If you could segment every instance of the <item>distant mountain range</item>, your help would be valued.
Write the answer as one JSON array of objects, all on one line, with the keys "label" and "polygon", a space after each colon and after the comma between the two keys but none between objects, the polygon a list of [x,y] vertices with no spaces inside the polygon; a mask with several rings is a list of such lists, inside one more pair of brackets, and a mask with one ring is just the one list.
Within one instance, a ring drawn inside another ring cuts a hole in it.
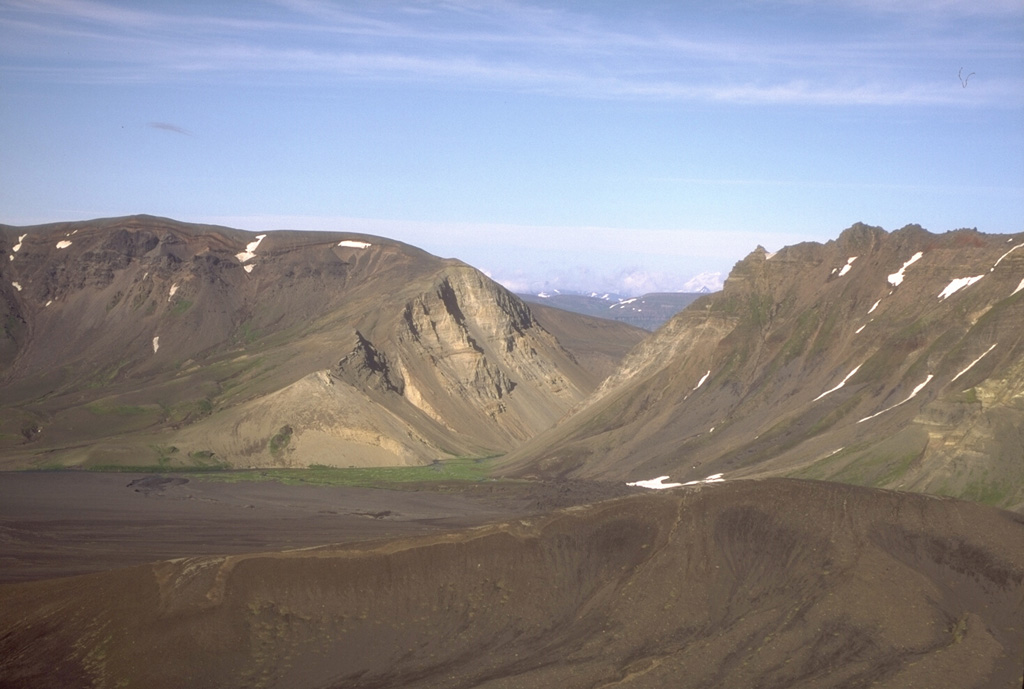
[{"label": "distant mountain range", "polygon": [[544,292],[536,295],[518,294],[520,298],[529,303],[544,304],[576,313],[622,322],[650,331],[654,331],[703,294],[710,293],[709,289],[693,293],[650,293],[635,297],[625,297],[615,294]]}]

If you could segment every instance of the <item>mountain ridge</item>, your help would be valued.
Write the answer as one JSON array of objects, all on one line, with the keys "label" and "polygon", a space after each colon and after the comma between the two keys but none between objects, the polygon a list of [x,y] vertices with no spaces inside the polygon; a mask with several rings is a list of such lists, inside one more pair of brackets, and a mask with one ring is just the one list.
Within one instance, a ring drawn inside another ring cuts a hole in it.
[{"label": "mountain ridge", "polygon": [[[500,453],[549,424],[580,400],[641,334],[623,326],[606,329],[607,347],[593,354],[584,337],[576,337],[575,354],[566,350],[521,301],[468,265],[386,239],[362,234],[287,231],[255,233],[143,215],[27,228],[0,227],[0,300],[5,321],[0,374],[10,418],[0,434],[7,459],[22,467],[41,460],[63,464],[274,465],[325,463],[334,465],[423,464],[442,457]],[[562,328],[567,337],[586,322],[578,317]]]},{"label": "mountain ridge", "polygon": [[1024,507],[1023,444],[1019,431],[1024,425],[1024,250],[1024,235],[986,235],[970,229],[935,235],[914,224],[891,233],[858,223],[827,244],[803,243],[770,254],[760,247],[735,265],[722,292],[701,298],[628,354],[621,367],[571,417],[512,452],[502,462],[509,475],[572,476],[633,481],[666,474],[675,482],[688,482],[723,472],[727,477],[792,475],[965,496],[1016,509]]}]

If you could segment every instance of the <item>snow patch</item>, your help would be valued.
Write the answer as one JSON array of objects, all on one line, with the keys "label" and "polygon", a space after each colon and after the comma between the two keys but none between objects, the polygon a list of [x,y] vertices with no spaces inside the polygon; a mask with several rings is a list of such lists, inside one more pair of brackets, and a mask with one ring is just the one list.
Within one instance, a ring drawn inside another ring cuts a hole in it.
[{"label": "snow patch", "polygon": [[872,313],[877,308],[880,303],[881,300],[877,300],[873,305],[870,309],[869,308],[868,314]]},{"label": "snow patch", "polygon": [[551,295],[545,292],[542,292],[538,293],[537,297],[540,298],[546,299],[551,297]]},{"label": "snow patch", "polygon": [[707,477],[705,479],[687,482],[681,485],[686,486],[723,482],[724,480],[722,473],[718,473]]},{"label": "snow patch", "polygon": [[251,265],[247,265],[243,266],[243,270],[244,269],[246,273],[251,273],[254,267],[254,265],[250,264]]},{"label": "snow patch", "polygon": [[852,267],[852,263],[857,260],[858,256],[855,256],[848,258],[847,263],[839,271],[838,276],[840,277],[844,276],[849,272]]},{"label": "snow patch", "polygon": [[698,293],[706,293],[720,291],[723,287],[721,272],[715,272],[705,271],[695,276],[684,283],[681,288],[681,292]]},{"label": "snow patch", "polygon": [[22,291],[22,287],[19,282],[11,282],[12,286],[18,291]]},{"label": "snow patch", "polygon": [[255,240],[247,244],[245,251],[239,253],[235,255],[242,264],[255,257],[255,252],[262,241],[267,235],[266,234],[256,235]]},{"label": "snow patch", "polygon": [[859,369],[863,365],[858,365],[840,382],[833,388],[824,392],[814,399],[813,401],[817,401],[829,394],[838,390],[843,387],[846,383]]},{"label": "snow patch", "polygon": [[174,283],[170,288],[168,296],[168,301],[172,301],[171,300],[177,291],[178,289],[178,284]]},{"label": "snow patch", "polygon": [[1024,244],[1018,244],[1013,247],[1002,255],[992,266],[992,270],[994,270],[1004,258],[1017,249],[1024,245]]},{"label": "snow patch", "polygon": [[56,244],[56,248],[59,249],[63,249],[68,247],[72,245],[72,242],[68,240],[61,240]]},{"label": "snow patch", "polygon": [[153,351],[155,353],[158,351],[159,347],[159,336],[155,336],[152,341]]},{"label": "snow patch", "polygon": [[52,300],[48,300],[44,306],[44,307],[48,307],[52,302]]},{"label": "snow patch", "polygon": [[27,234],[23,234],[18,237],[18,242],[12,247],[12,251],[11,260],[13,260],[13,254],[18,252],[22,246],[23,241]]},{"label": "snow patch", "polygon": [[693,389],[694,391],[698,389],[702,386],[709,376],[710,374],[710,370],[708,370]]},{"label": "snow patch", "polygon": [[1016,294],[1022,290],[1024,290],[1024,280],[1023,278],[1018,286],[1010,296],[1012,296]]},{"label": "snow patch", "polygon": [[866,325],[865,323],[864,325],[863,325],[855,331],[855,334],[859,334],[860,333],[865,329]]},{"label": "snow patch", "polygon": [[956,381],[960,377],[966,373],[974,366],[983,358],[997,346],[994,344],[981,355],[955,376],[951,380],[951,382]]},{"label": "snow patch", "polygon": [[629,486],[639,487],[658,490],[678,487],[684,485],[680,483],[665,483],[663,482],[670,477],[666,475],[649,480],[645,480],[627,483],[626,485]]},{"label": "snow patch", "polygon": [[903,404],[909,401],[913,398],[933,379],[933,375],[929,374],[925,380],[915,388],[907,398],[900,402],[877,413],[859,420],[858,424],[874,418]]},{"label": "snow patch", "polygon": [[343,240],[336,246],[342,247],[364,249],[369,247],[372,245],[370,243],[361,241],[353,240]]},{"label": "snow patch", "polygon": [[900,270],[888,276],[888,283],[894,287],[898,286],[904,281],[904,273],[907,268],[918,260],[923,257],[923,252],[918,251],[905,263],[904,263]]},{"label": "snow patch", "polygon": [[984,277],[984,274],[978,276],[953,279],[938,296],[939,299],[945,299],[961,289],[970,286]]}]

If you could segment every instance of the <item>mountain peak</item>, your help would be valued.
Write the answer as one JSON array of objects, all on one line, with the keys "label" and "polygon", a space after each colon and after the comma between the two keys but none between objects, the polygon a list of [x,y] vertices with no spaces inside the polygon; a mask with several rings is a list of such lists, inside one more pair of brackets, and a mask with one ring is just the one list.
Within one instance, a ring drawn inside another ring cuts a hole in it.
[{"label": "mountain peak", "polygon": [[[165,462],[186,466],[207,457],[232,466],[323,463],[347,465],[422,464],[443,456],[499,453],[546,427],[583,399],[615,359],[642,337],[623,327],[607,327],[603,343],[589,343],[555,322],[545,329],[523,302],[475,269],[386,238],[342,232],[251,232],[140,215],[24,228],[0,227],[0,307],[5,324],[0,339],[0,388],[7,409],[0,425],[0,447],[5,463],[26,466],[42,455],[61,463],[82,465]],[[274,439],[284,427],[291,429],[286,446]],[[551,332],[561,332],[574,342],[569,350]],[[41,429],[24,436],[20,427]]]},{"label": "mountain peak", "polygon": [[[685,483],[723,472],[724,477],[790,475],[971,496],[1005,507],[1024,507],[1024,485],[1014,469],[1024,463],[1024,414],[1010,399],[1024,389],[1024,235],[1004,236],[961,230],[935,235],[913,224],[892,233],[857,224],[826,244],[809,242],[783,248],[772,258],[760,247],[734,266],[721,293],[706,296],[698,309],[685,309],[633,352],[580,412],[508,456],[508,466],[523,474],[543,466],[581,476],[635,481],[668,475],[667,482]],[[604,427],[596,419],[616,419]]]}]

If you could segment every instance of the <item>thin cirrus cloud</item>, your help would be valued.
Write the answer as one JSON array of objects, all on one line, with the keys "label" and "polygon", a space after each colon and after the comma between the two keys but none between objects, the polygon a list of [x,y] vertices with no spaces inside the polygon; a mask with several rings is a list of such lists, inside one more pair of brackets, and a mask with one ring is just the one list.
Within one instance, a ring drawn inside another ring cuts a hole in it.
[{"label": "thin cirrus cloud", "polygon": [[[689,23],[612,25],[607,19],[513,2],[455,2],[407,5],[337,4],[306,0],[285,0],[258,6],[244,18],[218,13],[219,5],[187,5],[188,11],[161,12],[83,0],[15,0],[0,7],[0,29],[9,41],[0,51],[0,68],[7,76],[68,81],[161,82],[188,79],[302,79],[314,83],[337,81],[421,83],[451,88],[469,88],[557,94],[580,98],[636,99],[741,104],[896,106],[997,103],[1020,91],[1018,80],[993,76],[973,82],[969,101],[953,88],[955,76],[940,80],[922,63],[937,51],[957,50],[946,32],[914,39],[898,33],[890,39],[832,41],[766,39],[737,30],[706,39]],[[844,7],[865,12],[892,12],[869,0],[848,0]],[[970,11],[968,3],[942,2],[950,22]],[[18,50],[47,58],[44,67],[20,65]],[[998,41],[971,50],[1002,51]]]}]

